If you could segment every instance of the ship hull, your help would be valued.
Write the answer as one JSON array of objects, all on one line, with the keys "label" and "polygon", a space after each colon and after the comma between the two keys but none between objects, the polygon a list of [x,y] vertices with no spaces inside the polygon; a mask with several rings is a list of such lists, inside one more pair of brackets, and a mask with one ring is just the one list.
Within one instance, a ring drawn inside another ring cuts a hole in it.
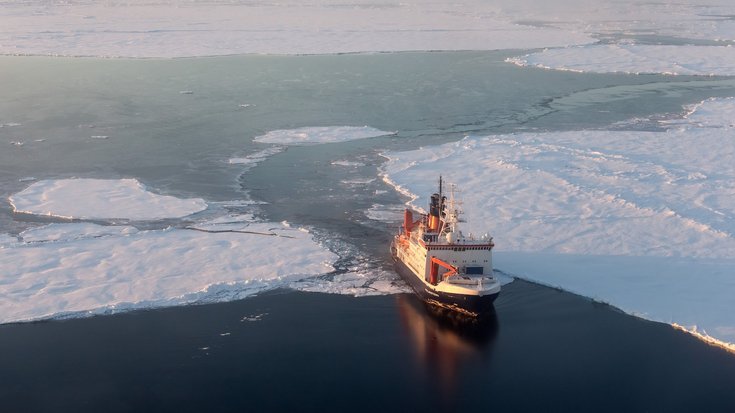
[{"label": "ship hull", "polygon": [[421,281],[403,262],[394,256],[395,269],[421,299],[427,303],[445,308],[472,316],[478,316],[490,312],[494,309],[493,304],[499,293],[481,296],[472,295],[454,294],[438,291],[432,289]]}]

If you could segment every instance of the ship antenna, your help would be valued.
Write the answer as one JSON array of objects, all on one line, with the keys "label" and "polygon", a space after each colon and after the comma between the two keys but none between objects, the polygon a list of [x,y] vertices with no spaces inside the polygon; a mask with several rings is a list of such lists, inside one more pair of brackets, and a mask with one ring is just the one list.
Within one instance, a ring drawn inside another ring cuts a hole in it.
[{"label": "ship antenna", "polygon": [[439,181],[439,194],[441,198],[442,195],[442,177],[440,174]]}]

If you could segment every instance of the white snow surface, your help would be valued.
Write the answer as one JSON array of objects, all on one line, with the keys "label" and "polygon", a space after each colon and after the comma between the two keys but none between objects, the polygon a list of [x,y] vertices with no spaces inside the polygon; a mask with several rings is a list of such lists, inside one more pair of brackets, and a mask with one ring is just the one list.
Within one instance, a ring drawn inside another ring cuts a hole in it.
[{"label": "white snow surface", "polygon": [[735,47],[727,46],[656,45],[616,44],[612,45],[594,45],[545,50],[519,57],[507,59],[507,61],[521,66],[532,66],[550,69],[584,72],[606,73],[617,72],[634,74],[657,73],[674,75],[727,76],[735,76]]},{"label": "white snow surface", "polygon": [[[67,227],[69,238],[53,236],[54,242],[21,243],[0,248],[0,323],[14,322],[56,317],[111,313],[124,310],[196,303],[223,301],[242,298],[267,289],[286,287],[292,282],[331,271],[336,256],[313,241],[309,233],[270,223],[253,223],[247,228],[253,232],[273,235],[238,233],[212,233],[183,229],[122,232],[118,235],[99,237],[78,237],[76,224],[60,224],[45,231],[49,233]],[[107,227],[97,230],[89,228],[91,233],[108,232]]]},{"label": "white snow surface", "polygon": [[18,241],[17,237],[12,236],[8,234],[0,233],[0,249],[7,247],[9,247],[17,243]]},{"label": "white snow surface", "polygon": [[158,57],[181,57],[244,54],[314,54],[438,50],[485,50],[550,47],[594,42],[593,38],[574,29],[526,25],[513,23],[518,16],[505,16],[497,5],[477,0],[457,3],[422,1],[408,3],[391,0],[377,3],[359,2],[353,0],[258,2],[242,0],[179,1],[175,0],[152,0],[105,1],[69,0],[61,2],[45,0],[28,0],[20,2],[6,2],[0,9],[0,54],[89,56]]},{"label": "white snow surface", "polygon": [[133,234],[139,231],[135,227],[114,225],[106,226],[83,222],[77,223],[54,223],[39,227],[33,228],[23,231],[20,235],[21,240],[26,243],[54,241],[66,241],[84,238],[98,238],[108,236],[116,236]]},{"label": "white snow surface", "polygon": [[255,142],[290,145],[318,144],[342,142],[395,134],[395,132],[387,132],[367,126],[360,127],[350,126],[328,126],[326,127],[304,127],[293,129],[275,130],[254,138]]},{"label": "white snow surface", "polygon": [[422,207],[433,192],[440,172],[447,181],[459,183],[467,220],[476,236],[489,231],[497,245],[496,266],[503,271],[610,303],[627,312],[653,320],[701,329],[718,340],[735,343],[735,210],[735,137],[730,119],[735,118],[735,99],[711,99],[689,108],[688,115],[665,132],[601,131],[580,131],[468,137],[458,142],[406,152],[388,153],[383,172],[386,181],[413,198],[411,203]]},{"label": "white snow surface", "polygon": [[208,208],[206,202],[200,198],[182,199],[171,196],[160,195],[147,191],[144,185],[135,179],[119,179],[115,180],[76,178],[72,179],[46,180],[35,182],[24,190],[8,198],[15,212],[75,219],[112,219],[151,220],[184,217]]}]

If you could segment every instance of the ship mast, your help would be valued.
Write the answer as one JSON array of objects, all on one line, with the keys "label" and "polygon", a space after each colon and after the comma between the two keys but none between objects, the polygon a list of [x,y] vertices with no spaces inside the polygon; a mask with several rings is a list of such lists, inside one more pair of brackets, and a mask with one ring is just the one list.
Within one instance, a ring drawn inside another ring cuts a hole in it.
[{"label": "ship mast", "polygon": [[[455,199],[455,195],[456,185],[450,184],[450,197],[445,202],[445,197],[441,195],[442,203],[442,221],[441,230],[439,235],[446,237],[447,242],[452,243],[459,241],[462,236],[458,223],[462,221],[458,216],[463,213],[460,208],[461,202]],[[442,188],[442,180],[440,176],[440,193]]]}]

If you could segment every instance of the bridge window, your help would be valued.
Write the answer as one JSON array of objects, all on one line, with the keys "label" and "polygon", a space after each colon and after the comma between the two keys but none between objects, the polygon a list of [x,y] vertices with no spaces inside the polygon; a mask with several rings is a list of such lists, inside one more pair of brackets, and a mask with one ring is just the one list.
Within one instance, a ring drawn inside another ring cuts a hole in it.
[{"label": "bridge window", "polygon": [[481,266],[467,266],[466,269],[465,273],[468,275],[482,275],[483,273],[483,267]]}]

